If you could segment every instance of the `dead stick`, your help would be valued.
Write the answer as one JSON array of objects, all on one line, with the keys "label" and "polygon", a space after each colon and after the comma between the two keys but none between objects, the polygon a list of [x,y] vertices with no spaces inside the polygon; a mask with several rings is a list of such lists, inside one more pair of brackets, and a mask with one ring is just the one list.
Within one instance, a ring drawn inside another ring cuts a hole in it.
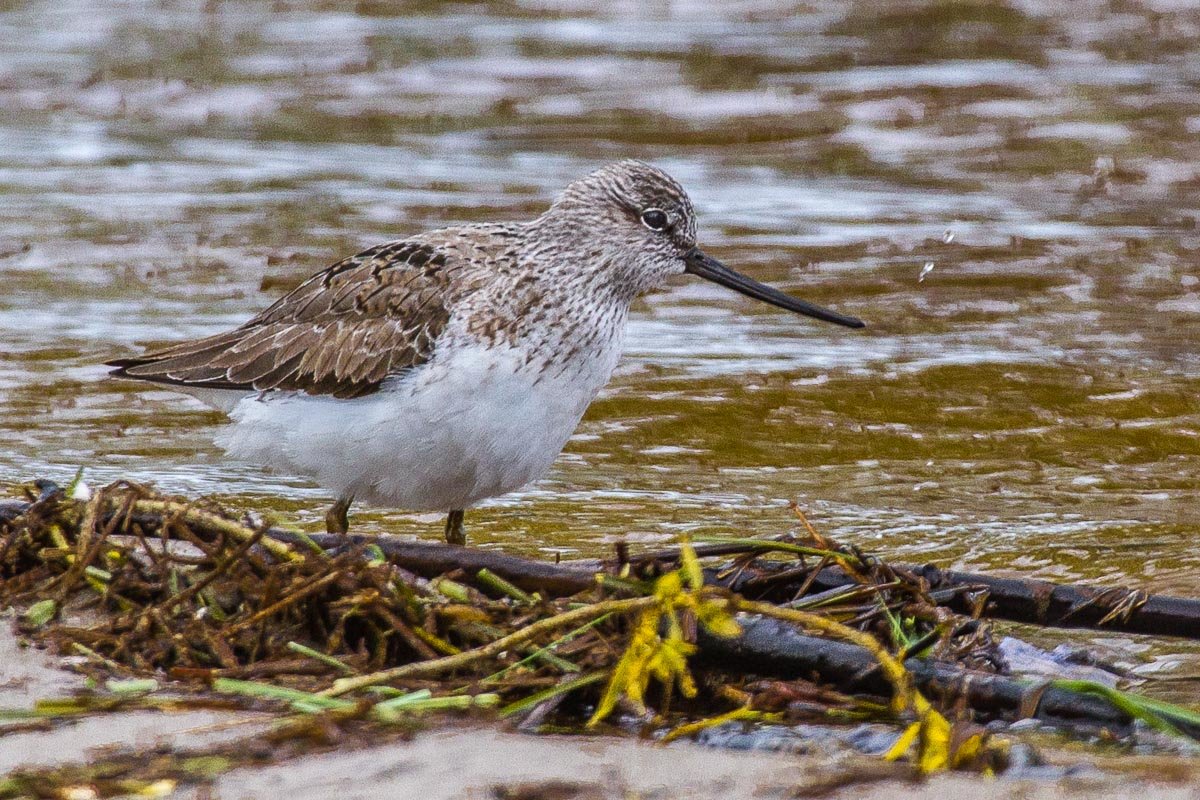
[{"label": "dead stick", "polygon": [[455,670],[493,657],[544,634],[561,628],[579,625],[602,615],[624,613],[641,609],[660,602],[658,598],[654,596],[605,601],[575,609],[537,621],[508,635],[480,647],[432,660],[411,663],[367,675],[336,680],[331,688],[318,693],[323,696],[337,696],[354,690],[410,678],[427,676]]},{"label": "dead stick", "polygon": [[[186,504],[155,500],[138,500],[134,505],[135,512],[166,517],[176,515],[180,519],[198,527],[210,529],[243,541],[257,536],[257,531],[209,512],[196,509]],[[281,543],[274,535],[270,535],[261,543],[271,554],[282,560],[297,560],[298,556],[292,550]]]},{"label": "dead stick", "polygon": [[189,586],[178,594],[163,601],[163,605],[169,610],[173,609],[200,592],[219,577],[226,573],[231,566],[238,560],[265,535],[265,529],[259,529],[254,537],[242,541],[234,551],[223,557],[211,571],[200,580]]},{"label": "dead stick", "polygon": [[340,576],[340,571],[332,571],[321,578],[306,585],[299,590],[291,593],[269,606],[260,610],[248,618],[230,627],[222,633],[226,636],[231,636],[293,604],[307,596],[321,589]]}]

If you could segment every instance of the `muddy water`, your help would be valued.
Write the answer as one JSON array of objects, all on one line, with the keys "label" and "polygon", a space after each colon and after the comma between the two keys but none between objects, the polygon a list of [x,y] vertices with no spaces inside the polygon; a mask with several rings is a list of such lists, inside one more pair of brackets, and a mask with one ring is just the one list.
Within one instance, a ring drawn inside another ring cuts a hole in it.
[{"label": "muddy water", "polygon": [[[617,538],[662,541],[677,533],[761,535],[796,527],[786,502],[796,499],[829,534],[896,558],[1200,594],[1200,557],[1192,544],[1200,521],[1200,231],[1200,15],[1183,2],[1070,3],[1070,16],[1049,16],[1048,5],[831,3],[623,4],[600,16],[583,4],[411,5],[406,12],[368,2],[344,13],[325,3],[120,3],[100,14],[89,3],[8,1],[0,12],[0,482],[69,477],[81,465],[92,482],[129,477],[318,525],[327,497],[307,482],[226,461],[209,438],[222,417],[178,394],[104,380],[101,361],[165,341],[215,332],[239,322],[310,273],[359,248],[444,223],[531,217],[566,183],[608,160],[635,155],[665,166],[691,190],[707,249],[759,278],[870,321],[864,333],[799,320],[709,286],[682,282],[636,306],[625,362],[547,480],[469,515],[473,540],[516,551],[596,554]],[[354,516],[358,529],[436,538],[433,517],[370,509]],[[1166,652],[1166,672],[1195,669]]]}]

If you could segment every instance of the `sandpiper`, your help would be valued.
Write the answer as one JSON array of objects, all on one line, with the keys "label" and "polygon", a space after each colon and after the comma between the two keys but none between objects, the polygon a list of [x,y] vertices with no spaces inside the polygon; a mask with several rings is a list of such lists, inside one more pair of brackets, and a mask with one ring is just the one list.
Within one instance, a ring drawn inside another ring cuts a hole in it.
[{"label": "sandpiper", "polygon": [[694,207],[680,185],[665,172],[641,161],[627,160],[606,166],[570,184],[544,214],[526,223],[473,224],[435,230],[375,247],[330,266],[236,329],[109,363],[113,375],[175,386],[227,412],[233,421],[218,439],[232,456],[290,473],[309,476],[338,498],[325,517],[329,531],[346,531],[348,509],[354,500],[417,511],[447,511],[445,537],[451,543],[464,544],[463,511],[487,498],[514,491],[546,473],[619,360],[626,318],[633,298],[687,272],[787,310],[854,329],[862,321],[799,300],[738,273],[697,249]]}]

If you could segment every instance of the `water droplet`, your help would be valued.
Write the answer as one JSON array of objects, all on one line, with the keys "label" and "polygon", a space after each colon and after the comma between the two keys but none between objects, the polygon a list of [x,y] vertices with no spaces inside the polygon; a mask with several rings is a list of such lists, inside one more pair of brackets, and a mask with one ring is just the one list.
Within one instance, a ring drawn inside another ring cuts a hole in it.
[{"label": "water droplet", "polygon": [[950,229],[946,229],[942,237],[943,243],[948,244],[953,243],[955,236],[954,232]]},{"label": "water droplet", "polygon": [[934,262],[926,262],[919,273],[918,282],[924,282],[926,276],[932,272],[935,266]]}]

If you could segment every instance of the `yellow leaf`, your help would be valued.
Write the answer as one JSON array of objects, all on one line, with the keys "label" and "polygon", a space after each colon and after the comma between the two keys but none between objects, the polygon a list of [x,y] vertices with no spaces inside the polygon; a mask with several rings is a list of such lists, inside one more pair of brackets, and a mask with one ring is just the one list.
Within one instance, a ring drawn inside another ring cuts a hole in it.
[{"label": "yellow leaf", "polygon": [[136,794],[141,797],[152,798],[159,798],[168,796],[176,789],[176,781],[164,778],[149,783],[137,790]]},{"label": "yellow leaf", "polygon": [[665,684],[671,682],[676,675],[686,672],[687,664],[687,657],[696,651],[696,647],[680,639],[664,641],[649,660],[649,668],[655,677]]},{"label": "yellow leaf", "polygon": [[890,761],[895,761],[904,756],[916,739],[920,731],[920,722],[914,722],[908,726],[895,743],[884,755],[885,760]]},{"label": "yellow leaf", "polygon": [[686,641],[681,638],[674,638],[663,643],[663,649],[669,651],[672,658],[672,662],[681,668],[686,665],[686,659],[697,652],[698,648],[695,644]]},{"label": "yellow leaf", "polygon": [[951,735],[951,724],[936,710],[930,709],[923,717],[920,724],[921,735],[919,739],[917,766],[921,774],[930,774],[948,769],[951,761],[950,745]]},{"label": "yellow leaf", "polygon": [[953,761],[952,765],[955,767],[969,763],[979,756],[983,749],[984,745],[984,733],[978,733],[968,737],[958,748],[953,755]]},{"label": "yellow leaf", "polygon": [[694,679],[688,670],[684,669],[677,676],[677,680],[680,692],[685,698],[692,698],[697,695],[698,690]]},{"label": "yellow leaf", "polygon": [[611,714],[623,696],[644,713],[644,695],[652,677],[669,687],[678,683],[681,693],[688,697],[696,696],[697,690],[695,682],[687,668],[688,657],[696,652],[696,646],[684,640],[679,617],[680,611],[695,610],[705,626],[720,635],[731,636],[741,633],[739,626],[719,603],[702,603],[700,591],[703,587],[703,572],[695,551],[685,538],[681,543],[680,568],[661,576],[654,585],[654,595],[658,602],[657,607],[643,611],[636,624],[625,651],[614,668],[603,696],[587,725],[592,726]]},{"label": "yellow leaf", "polygon": [[918,693],[913,692],[912,706],[918,713],[918,720],[909,725],[893,746],[883,757],[891,762],[902,757],[916,744],[915,764],[920,774],[929,774],[949,769],[956,760],[951,752],[952,725]]},{"label": "yellow leaf", "polygon": [[622,697],[628,698],[640,712],[644,710],[643,699],[645,686],[648,681],[648,673],[645,672],[643,663],[623,658],[615,668],[600,702],[587,724],[593,726],[611,714]]},{"label": "yellow leaf", "polygon": [[702,568],[689,539],[685,536],[680,539],[680,568],[691,591],[698,591],[704,584]]},{"label": "yellow leaf", "polygon": [[659,740],[659,744],[665,744],[685,736],[690,736],[700,731],[732,721],[742,720],[763,721],[776,721],[781,718],[781,714],[770,714],[753,710],[748,707],[741,707],[721,715],[698,721],[681,725],[671,730]]},{"label": "yellow leaf", "polygon": [[740,635],[741,629],[735,618],[717,603],[705,602],[700,604],[697,610],[697,618],[709,632],[719,637],[730,638]]},{"label": "yellow leaf", "polygon": [[676,671],[674,665],[670,663],[671,656],[660,650],[648,661],[648,672],[664,684],[671,681]]},{"label": "yellow leaf", "polygon": [[608,716],[615,708],[617,703],[621,696],[621,690],[616,680],[616,670],[610,679],[604,693],[593,714],[585,725],[589,727],[593,727]]},{"label": "yellow leaf", "polygon": [[648,686],[651,675],[651,657],[643,651],[630,666],[624,686],[624,693],[634,706],[638,713],[644,713],[645,709],[644,701],[645,691]]},{"label": "yellow leaf", "polygon": [[655,595],[665,603],[671,602],[682,592],[683,584],[682,579],[678,571],[672,571],[660,577],[655,584]]},{"label": "yellow leaf", "polygon": [[657,632],[659,613],[658,609],[649,609],[642,613],[635,628],[629,644],[613,671],[601,700],[587,725],[594,726],[612,713],[622,696],[627,697],[640,710],[644,710],[644,693],[649,680],[649,665],[659,649],[659,639]]}]

